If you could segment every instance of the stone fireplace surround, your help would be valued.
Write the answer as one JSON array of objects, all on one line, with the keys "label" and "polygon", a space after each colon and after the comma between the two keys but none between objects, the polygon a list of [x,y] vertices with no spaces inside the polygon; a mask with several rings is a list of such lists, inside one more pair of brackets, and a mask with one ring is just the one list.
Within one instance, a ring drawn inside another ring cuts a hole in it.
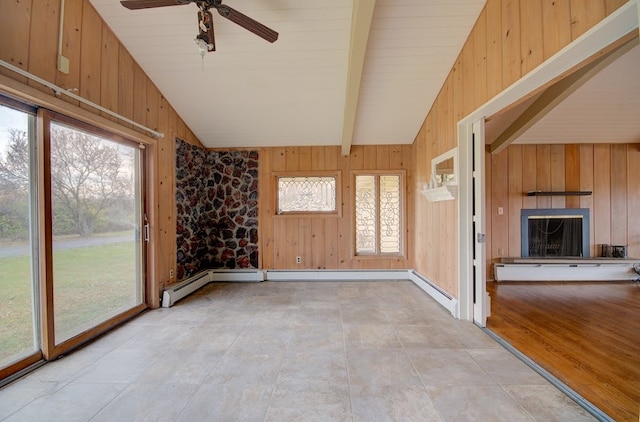
[{"label": "stone fireplace surround", "polygon": [[182,280],[207,269],[258,268],[258,151],[208,151],[176,138],[176,190],[177,280]]}]

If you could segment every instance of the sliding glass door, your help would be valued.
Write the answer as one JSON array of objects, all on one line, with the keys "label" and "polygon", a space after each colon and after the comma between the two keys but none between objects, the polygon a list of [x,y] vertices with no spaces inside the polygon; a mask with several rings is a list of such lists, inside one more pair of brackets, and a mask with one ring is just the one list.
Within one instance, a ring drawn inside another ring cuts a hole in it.
[{"label": "sliding glass door", "polygon": [[37,279],[37,233],[33,216],[36,209],[35,203],[34,166],[34,115],[35,111],[23,106],[16,108],[0,104],[0,369],[40,351],[38,310]]},{"label": "sliding glass door", "polygon": [[46,110],[28,106],[0,95],[0,385],[11,375],[44,358],[51,359],[87,341],[144,309],[145,252],[144,207],[144,146],[112,133]]},{"label": "sliding glass door", "polygon": [[50,125],[51,194],[52,202],[54,311],[56,345],[137,305],[142,304],[140,260],[141,242],[140,149],[138,145],[118,142],[64,122],[52,121]]}]

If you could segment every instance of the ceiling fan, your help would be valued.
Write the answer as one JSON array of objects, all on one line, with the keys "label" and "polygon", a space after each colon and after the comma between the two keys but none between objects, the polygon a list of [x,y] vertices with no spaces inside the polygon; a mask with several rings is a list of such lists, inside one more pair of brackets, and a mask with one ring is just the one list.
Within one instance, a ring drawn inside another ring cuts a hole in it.
[{"label": "ceiling fan", "polygon": [[264,25],[234,9],[222,3],[222,0],[122,0],[121,4],[125,7],[132,10],[170,6],[183,5],[191,3],[195,3],[200,10],[198,12],[198,24],[199,32],[195,40],[199,48],[202,56],[205,52],[215,51],[215,41],[213,29],[213,17],[209,9],[213,8],[217,10],[220,15],[271,43],[275,42],[278,38],[278,33]]}]

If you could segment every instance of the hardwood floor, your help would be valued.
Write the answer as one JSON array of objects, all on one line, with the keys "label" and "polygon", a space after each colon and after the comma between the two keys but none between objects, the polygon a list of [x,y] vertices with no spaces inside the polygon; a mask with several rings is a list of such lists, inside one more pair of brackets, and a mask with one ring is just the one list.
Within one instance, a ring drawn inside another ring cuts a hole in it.
[{"label": "hardwood floor", "polygon": [[486,326],[617,421],[638,421],[640,409],[640,284],[636,282],[491,282],[486,284],[491,298],[491,314]]}]

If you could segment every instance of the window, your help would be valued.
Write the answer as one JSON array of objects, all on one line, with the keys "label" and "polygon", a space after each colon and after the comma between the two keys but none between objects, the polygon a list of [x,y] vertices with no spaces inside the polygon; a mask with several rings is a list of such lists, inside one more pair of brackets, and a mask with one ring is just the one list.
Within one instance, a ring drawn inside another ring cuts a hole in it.
[{"label": "window", "polygon": [[308,175],[300,176],[282,175],[277,177],[277,214],[298,213],[337,213],[337,201],[339,189],[339,181],[337,175]]},{"label": "window", "polygon": [[403,253],[402,222],[402,182],[403,176],[399,174],[356,174],[355,179],[355,249],[356,255],[398,255]]}]

